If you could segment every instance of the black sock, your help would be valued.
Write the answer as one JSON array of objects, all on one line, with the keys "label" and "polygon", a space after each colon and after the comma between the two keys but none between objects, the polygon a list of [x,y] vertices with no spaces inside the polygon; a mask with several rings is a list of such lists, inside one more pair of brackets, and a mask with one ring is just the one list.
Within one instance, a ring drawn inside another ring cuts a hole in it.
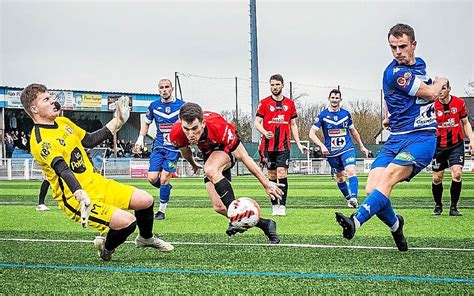
[{"label": "black sock", "polygon": [[[272,205],[278,205],[278,200],[277,198],[273,199],[270,197],[270,201]],[[269,179],[270,182],[277,183],[277,180],[275,179]]]},{"label": "black sock", "polygon": [[283,191],[283,195],[282,198],[280,202],[280,205],[286,206],[287,195],[288,189],[288,182],[287,178],[281,178],[277,180],[280,184],[284,184],[285,186],[279,188]]},{"label": "black sock", "polygon": [[442,183],[436,184],[432,183],[432,192],[435,203],[438,206],[442,206],[442,201],[443,185]]},{"label": "black sock", "polygon": [[50,184],[48,180],[44,180],[41,185],[39,196],[38,204],[44,204],[45,202],[45,198],[47,194]]},{"label": "black sock", "polygon": [[135,211],[136,223],[139,229],[140,236],[146,239],[150,238],[153,236],[152,229],[153,231],[154,215],[153,210],[154,202],[151,206],[145,209]]},{"label": "black sock", "polygon": [[217,193],[221,198],[222,201],[224,205],[225,205],[227,209],[234,199],[235,201],[235,196],[230,182],[225,178],[214,184],[214,187]]},{"label": "black sock", "polygon": [[457,208],[457,204],[459,200],[462,186],[462,181],[458,182],[452,180],[451,187],[450,186],[451,202],[451,208]]},{"label": "black sock", "polygon": [[134,232],[136,228],[137,224],[137,222],[135,221],[125,228],[118,230],[116,230],[110,229],[107,235],[104,246],[106,250],[111,251],[123,243],[124,243],[128,236]]}]

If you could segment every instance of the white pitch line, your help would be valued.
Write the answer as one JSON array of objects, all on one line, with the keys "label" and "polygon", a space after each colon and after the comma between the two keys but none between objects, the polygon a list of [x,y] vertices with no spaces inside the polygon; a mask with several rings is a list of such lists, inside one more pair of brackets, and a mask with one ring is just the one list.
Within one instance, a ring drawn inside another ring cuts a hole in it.
[{"label": "white pitch line", "polygon": [[[280,244],[276,245],[272,244],[252,243],[216,243],[194,242],[170,242],[171,244],[178,245],[203,246],[213,246],[236,247],[254,246],[263,247],[283,247],[306,248],[348,249],[365,249],[388,250],[396,250],[396,247],[370,246],[331,245],[309,244]],[[0,238],[0,241],[34,242],[57,243],[92,243],[92,240],[67,240],[59,239],[60,240],[45,239],[12,238]],[[433,247],[410,247],[409,250],[443,251],[456,251],[473,252],[474,249],[470,248],[455,248]],[[132,241],[127,241],[124,243],[135,243]]]}]

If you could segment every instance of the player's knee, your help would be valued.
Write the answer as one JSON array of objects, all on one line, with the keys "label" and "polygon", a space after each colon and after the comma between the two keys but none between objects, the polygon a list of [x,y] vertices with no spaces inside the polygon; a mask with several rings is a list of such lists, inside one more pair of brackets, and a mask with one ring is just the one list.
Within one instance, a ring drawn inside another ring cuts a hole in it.
[{"label": "player's knee", "polygon": [[218,168],[214,167],[209,165],[204,167],[204,171],[207,178],[213,183],[215,183],[222,175]]},{"label": "player's knee", "polygon": [[346,168],[346,170],[345,170],[348,177],[352,177],[356,175],[356,171],[355,168]]},{"label": "player's knee", "polygon": [[268,171],[268,178],[271,180],[276,180],[278,178],[277,173],[278,172],[271,170],[273,171]]},{"label": "player's knee", "polygon": [[158,175],[148,175],[148,180],[150,184],[155,184],[158,180]]},{"label": "player's knee", "polygon": [[454,171],[452,174],[452,180],[454,180],[456,182],[460,182],[462,178],[462,171]]},{"label": "player's knee", "polygon": [[136,217],[130,213],[126,211],[120,210],[118,210],[113,213],[113,215],[109,225],[110,228],[116,230],[120,230],[128,227],[135,222],[136,222]]},{"label": "player's knee", "polygon": [[441,182],[442,184],[443,178],[438,175],[434,174],[432,180],[432,182],[436,185],[440,184]]},{"label": "player's knee", "polygon": [[137,189],[134,193],[133,198],[131,202],[131,209],[138,210],[144,209],[148,208],[153,205],[154,200],[152,196],[145,191]]},{"label": "player's knee", "polygon": [[287,176],[287,170],[284,168],[278,168],[277,171],[277,175],[278,179],[286,178]]}]

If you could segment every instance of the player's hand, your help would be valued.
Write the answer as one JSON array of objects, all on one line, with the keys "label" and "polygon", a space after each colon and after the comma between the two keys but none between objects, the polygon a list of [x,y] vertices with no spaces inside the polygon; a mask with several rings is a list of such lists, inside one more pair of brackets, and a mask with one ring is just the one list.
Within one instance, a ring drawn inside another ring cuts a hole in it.
[{"label": "player's hand", "polygon": [[470,141],[470,144],[469,145],[471,150],[470,153],[471,151],[471,156],[474,156],[474,141]]},{"label": "player's hand", "polygon": [[276,200],[281,200],[283,195],[283,191],[278,187],[283,187],[286,185],[272,182],[271,183],[268,179],[266,183],[264,186],[266,192],[270,197],[273,200],[278,199]]},{"label": "player's hand", "polygon": [[329,155],[329,151],[324,145],[322,146],[321,147],[321,152],[324,157],[327,157],[325,156]]},{"label": "player's hand", "polygon": [[369,151],[365,146],[361,146],[360,148],[361,152],[365,155],[366,159],[367,157],[368,159]]},{"label": "player's hand", "polygon": [[86,228],[91,210],[92,204],[90,199],[88,195],[83,189],[80,189],[76,191],[75,190],[74,195],[76,199],[80,204],[81,210],[80,208],[81,216],[81,223],[82,227]]},{"label": "player's hand", "polygon": [[193,164],[195,165],[191,165],[192,169],[193,169],[193,173],[196,174],[197,174],[198,171],[202,169],[202,165],[201,165],[197,163]]},{"label": "player's hand", "polygon": [[140,153],[144,146],[144,137],[143,135],[139,135],[135,144],[133,148],[132,147],[132,151],[135,155],[136,154]]},{"label": "player's hand", "polygon": [[117,119],[118,126],[119,125],[117,130],[121,128],[128,120],[130,115],[129,98],[126,96],[123,96],[119,97],[115,104],[116,104],[115,116]]},{"label": "player's hand", "polygon": [[300,144],[298,144],[298,148],[302,154],[306,154],[308,152],[308,148]]},{"label": "player's hand", "polygon": [[264,135],[266,139],[270,139],[274,137],[274,134],[270,131],[266,131],[264,134]]}]

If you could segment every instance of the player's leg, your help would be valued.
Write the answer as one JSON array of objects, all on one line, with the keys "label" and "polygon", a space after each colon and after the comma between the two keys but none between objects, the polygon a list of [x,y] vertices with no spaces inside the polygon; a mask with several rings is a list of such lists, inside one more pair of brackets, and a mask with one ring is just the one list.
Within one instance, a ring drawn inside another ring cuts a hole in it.
[{"label": "player's leg", "polygon": [[450,189],[451,201],[449,216],[462,216],[462,214],[458,211],[457,206],[460,196],[462,185],[462,168],[464,164],[464,147],[463,143],[462,143],[452,148],[451,152],[448,159],[449,164],[451,173],[452,180]]},{"label": "player's leg", "polygon": [[[150,159],[148,175],[148,180],[151,185],[158,189],[158,195],[161,200],[161,177],[165,155],[162,150],[163,149],[155,148],[152,152]],[[158,210],[155,215],[155,219],[159,220],[159,210]]]},{"label": "player's leg", "polygon": [[341,155],[341,160],[348,179],[349,186],[350,192],[350,197],[348,200],[348,206],[351,207],[357,208],[358,204],[358,184],[359,186],[358,178],[356,174],[356,156],[354,150],[351,150],[346,152]]},{"label": "player's leg", "polygon": [[279,202],[280,204],[277,213],[278,216],[286,216],[286,205],[289,187],[288,185],[287,174],[289,165],[290,151],[281,151],[277,153],[276,162],[278,183],[286,186],[280,187],[283,192],[282,198]]},{"label": "player's leg", "polygon": [[435,207],[431,215],[439,215],[443,212],[442,204],[443,184],[442,184],[444,176],[444,171],[448,166],[448,152],[440,149],[437,149],[434,159],[432,161],[432,193],[435,203]]},{"label": "player's leg", "polygon": [[[230,169],[233,165],[231,156],[223,151],[214,151],[205,161],[204,166],[204,170],[206,177],[214,186],[215,191],[219,197],[226,210],[224,215],[227,215],[227,209],[235,198],[234,192],[230,182]],[[262,230],[268,238],[271,243],[279,243],[280,240],[276,232],[276,224],[273,220],[261,218],[260,219],[256,226]],[[226,232],[230,236],[243,231],[235,228],[231,224]],[[213,203],[214,208],[219,207],[219,204]],[[210,192],[211,201],[215,196]],[[220,209],[219,213],[223,214],[223,209]],[[226,173],[226,178],[223,174],[224,170]]]},{"label": "player's leg", "polygon": [[48,180],[44,179],[40,187],[39,197],[38,202],[38,206],[37,204],[36,210],[41,211],[49,211],[49,209],[45,204],[45,198],[47,194],[50,184]]},{"label": "player's leg", "polygon": [[176,172],[176,168],[177,162],[179,158],[179,152],[164,150],[165,156],[163,162],[163,167],[160,176],[160,202],[159,209],[154,219],[161,220],[165,220],[165,214],[166,208],[170,198],[172,186],[170,183],[171,175]]},{"label": "player's leg", "polygon": [[[276,154],[275,152],[271,152],[265,151],[263,155],[267,170],[268,174],[268,178],[270,182],[276,183],[278,182],[278,178],[276,162]],[[277,199],[273,199],[269,196],[272,207],[272,215],[274,216],[278,215],[279,207],[279,202]]]},{"label": "player's leg", "polygon": [[331,171],[334,173],[336,182],[339,189],[343,195],[346,200],[350,200],[350,196],[349,187],[348,187],[345,179],[344,168],[342,161],[341,156],[337,156],[333,157],[328,157],[327,160],[331,168]]}]

